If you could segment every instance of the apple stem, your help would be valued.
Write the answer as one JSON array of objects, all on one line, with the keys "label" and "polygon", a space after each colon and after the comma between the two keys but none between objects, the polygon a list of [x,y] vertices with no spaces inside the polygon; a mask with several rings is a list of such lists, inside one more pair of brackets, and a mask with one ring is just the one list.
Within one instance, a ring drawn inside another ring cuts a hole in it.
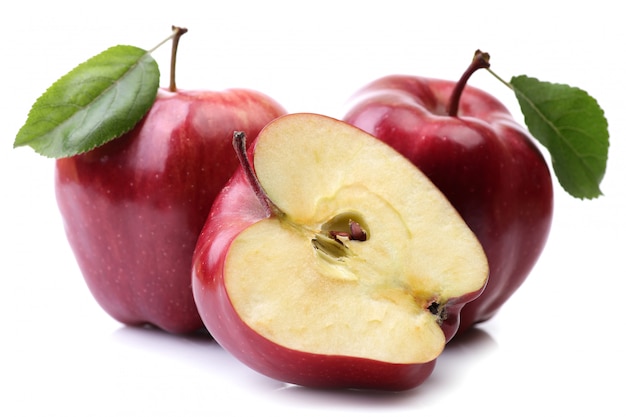
[{"label": "apple stem", "polygon": [[451,95],[448,107],[448,115],[452,117],[457,117],[458,113],[461,95],[469,79],[473,73],[480,69],[488,69],[490,65],[489,61],[490,57],[488,53],[476,50],[472,61],[457,83]]},{"label": "apple stem", "polygon": [[185,28],[174,26],[172,26],[173,33],[172,40],[172,46],[170,64],[170,80],[169,89],[172,93],[177,91],[176,80],[176,68],[177,52],[179,43],[181,36],[185,34],[188,30]]},{"label": "apple stem", "polygon": [[253,168],[247,153],[246,136],[245,132],[241,131],[235,131],[233,135],[233,145],[238,159],[244,171],[244,173],[255,194],[263,206],[268,216],[275,216],[282,217],[283,213],[269,198],[263,189],[257,176]]}]

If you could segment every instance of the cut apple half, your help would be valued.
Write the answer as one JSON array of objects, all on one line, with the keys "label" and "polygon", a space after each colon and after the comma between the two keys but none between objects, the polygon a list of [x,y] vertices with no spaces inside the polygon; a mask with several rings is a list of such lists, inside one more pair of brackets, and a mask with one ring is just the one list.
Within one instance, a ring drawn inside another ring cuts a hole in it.
[{"label": "cut apple half", "polygon": [[270,215],[248,226],[230,243],[223,267],[224,286],[235,312],[250,329],[277,345],[293,350],[319,355],[345,356],[396,364],[426,363],[437,359],[451,335],[441,328],[454,312],[447,307],[474,299],[485,285],[488,274],[487,260],[478,240],[446,198],[415,166],[390,147],[361,130],[329,117],[313,114],[290,114],[267,125],[255,142],[252,157],[257,182],[272,211]]}]

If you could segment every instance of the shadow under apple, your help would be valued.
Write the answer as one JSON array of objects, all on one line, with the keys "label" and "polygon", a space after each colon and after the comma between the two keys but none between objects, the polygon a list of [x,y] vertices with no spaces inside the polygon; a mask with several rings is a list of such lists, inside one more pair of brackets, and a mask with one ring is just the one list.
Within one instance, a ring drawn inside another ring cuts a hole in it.
[{"label": "shadow under apple", "polygon": [[[110,335],[113,340],[122,344],[141,351],[147,354],[141,356],[142,360],[151,361],[175,361],[188,368],[193,368],[192,372],[206,375],[207,384],[215,383],[249,387],[255,390],[273,390],[281,387],[285,384],[266,377],[248,368],[227,352],[215,341],[207,331],[199,331],[194,333],[181,335],[168,333],[152,326],[121,326]],[[161,365],[155,363],[155,367]]]},{"label": "shadow under apple", "polygon": [[442,354],[438,359],[434,372],[423,384],[411,390],[398,392],[362,390],[332,390],[314,389],[290,384],[286,384],[268,395],[279,397],[282,402],[292,403],[295,407],[304,404],[322,409],[340,409],[344,407],[349,411],[378,409],[387,410],[395,407],[402,408],[410,406],[416,410],[446,397],[452,387],[458,385],[465,377],[470,369],[473,362],[497,348],[497,343],[487,331],[478,327],[468,330],[457,338],[451,340]]},{"label": "shadow under apple", "polygon": [[[446,397],[451,388],[459,385],[466,379],[468,373],[479,359],[497,348],[497,343],[487,331],[478,327],[470,329],[463,334],[451,340],[439,358],[433,374],[420,386],[412,390],[397,392],[362,390],[329,390],[309,388],[277,381],[260,374],[248,368],[227,352],[206,331],[185,335],[173,335],[156,328],[148,326],[140,327],[122,326],[110,335],[114,341],[127,346],[144,351],[151,355],[141,355],[142,360],[166,361],[178,361],[198,372],[207,374],[207,384],[213,379],[219,380],[221,384],[235,385],[239,389],[249,389],[269,397],[275,397],[285,404],[298,407],[305,403],[309,406],[322,409],[335,409],[339,408],[368,410],[378,408],[385,409],[410,406],[418,409]],[[217,378],[210,377],[218,374]]]},{"label": "shadow under apple", "polygon": [[433,373],[427,381],[422,385],[422,389],[426,391],[449,391],[451,386],[458,386],[467,380],[468,373],[475,369],[477,364],[482,358],[491,353],[498,347],[497,341],[483,328],[476,326],[453,338],[447,345],[443,352],[438,359],[437,364]]}]

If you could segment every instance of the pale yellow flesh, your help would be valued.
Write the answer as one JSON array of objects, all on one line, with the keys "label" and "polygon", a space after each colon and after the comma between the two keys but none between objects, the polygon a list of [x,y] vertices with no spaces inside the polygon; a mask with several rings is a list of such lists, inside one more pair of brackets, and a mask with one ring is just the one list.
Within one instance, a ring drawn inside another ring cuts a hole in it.
[{"label": "pale yellow flesh", "polygon": [[[269,198],[285,213],[285,217],[263,220],[245,230],[232,244],[225,266],[225,280],[230,299],[238,313],[249,326],[265,337],[288,348],[319,354],[354,356],[395,363],[422,363],[435,359],[443,350],[445,339],[435,316],[427,308],[434,301],[442,305],[449,299],[479,290],[485,283],[488,272],[486,258],[479,242],[447,200],[419,170],[389,147],[361,131],[330,118],[308,114],[282,117],[265,129],[256,147],[254,159],[256,173]],[[312,241],[332,218],[343,213],[357,213],[369,237],[364,242],[342,239],[346,247],[345,256],[329,256],[314,247]]]}]

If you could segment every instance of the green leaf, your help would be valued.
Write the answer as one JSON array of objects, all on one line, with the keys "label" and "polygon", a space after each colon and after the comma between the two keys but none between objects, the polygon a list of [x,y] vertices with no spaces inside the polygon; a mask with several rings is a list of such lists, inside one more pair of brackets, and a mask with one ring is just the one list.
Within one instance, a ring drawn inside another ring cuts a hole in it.
[{"label": "green leaf", "polygon": [[608,155],[609,141],[608,124],[603,111],[594,98],[581,89],[562,84],[549,83],[525,76],[516,76],[511,79],[510,83],[515,93],[529,131],[550,153],[555,174],[562,187],[573,196],[579,198],[594,198],[601,195],[600,184],[605,174]]},{"label": "green leaf", "polygon": [[15,147],[27,145],[42,155],[53,158],[67,157],[88,151],[113,139],[132,129],[147,112],[155,101],[160,79],[158,65],[147,51],[132,46],[118,45],[99,54],[84,62],[55,82],[33,105],[23,127],[19,130],[14,143]]}]

